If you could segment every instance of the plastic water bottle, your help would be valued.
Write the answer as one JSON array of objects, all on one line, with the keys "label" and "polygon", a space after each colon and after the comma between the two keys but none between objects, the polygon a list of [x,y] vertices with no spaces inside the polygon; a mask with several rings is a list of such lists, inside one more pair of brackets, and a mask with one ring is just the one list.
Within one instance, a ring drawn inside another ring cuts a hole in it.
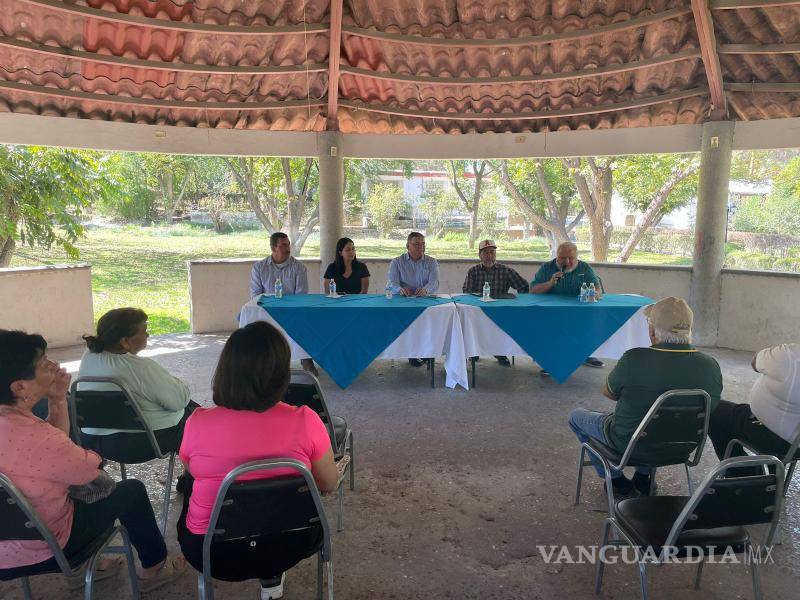
[{"label": "plastic water bottle", "polygon": [[590,302],[597,302],[597,292],[594,283],[589,283],[589,294]]},{"label": "plastic water bottle", "polygon": [[388,280],[385,287],[385,296],[387,300],[391,300],[393,297],[393,292],[391,283]]},{"label": "plastic water bottle", "polygon": [[278,299],[282,299],[283,295],[283,285],[282,281],[279,277],[275,282],[274,286],[275,298]]},{"label": "plastic water bottle", "polygon": [[331,297],[335,297],[337,293],[337,291],[336,293],[337,288],[335,280],[331,279],[330,283],[329,284],[329,294]]},{"label": "plastic water bottle", "polygon": [[585,282],[581,285],[580,292],[580,302],[583,303],[588,302],[588,286]]},{"label": "plastic water bottle", "polygon": [[483,301],[487,301],[490,297],[491,290],[490,285],[488,281],[487,280],[484,284],[482,291],[482,299]]}]

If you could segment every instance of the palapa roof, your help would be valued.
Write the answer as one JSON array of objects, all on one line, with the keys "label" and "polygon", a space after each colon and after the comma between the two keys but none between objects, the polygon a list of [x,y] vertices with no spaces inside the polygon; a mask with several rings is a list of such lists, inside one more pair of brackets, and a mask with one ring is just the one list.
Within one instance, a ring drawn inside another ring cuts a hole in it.
[{"label": "palapa roof", "polygon": [[528,132],[698,124],[708,119],[758,120],[800,116],[800,2],[722,0],[353,0],[0,0],[0,112],[191,127],[289,131],[339,130],[345,133],[447,133]]}]

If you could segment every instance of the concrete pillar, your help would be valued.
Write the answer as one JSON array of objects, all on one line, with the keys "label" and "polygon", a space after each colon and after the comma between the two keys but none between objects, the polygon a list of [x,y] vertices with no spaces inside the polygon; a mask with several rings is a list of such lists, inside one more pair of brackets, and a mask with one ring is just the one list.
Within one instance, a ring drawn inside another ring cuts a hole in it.
[{"label": "concrete pillar", "polygon": [[[342,137],[339,132],[331,131],[320,133],[318,139],[318,156],[320,187],[319,212],[320,218],[320,241],[321,273],[325,270],[328,264],[334,260],[335,248],[336,243],[342,236],[344,216],[343,201],[343,194],[344,176],[342,150]],[[313,290],[313,281],[309,286]]]},{"label": "concrete pillar", "polygon": [[721,272],[724,263],[731,157],[734,132],[734,122],[728,121],[706,122],[702,129],[701,161],[695,230],[695,242],[689,304],[694,312],[693,338],[696,344],[710,346],[717,345],[721,299]]}]

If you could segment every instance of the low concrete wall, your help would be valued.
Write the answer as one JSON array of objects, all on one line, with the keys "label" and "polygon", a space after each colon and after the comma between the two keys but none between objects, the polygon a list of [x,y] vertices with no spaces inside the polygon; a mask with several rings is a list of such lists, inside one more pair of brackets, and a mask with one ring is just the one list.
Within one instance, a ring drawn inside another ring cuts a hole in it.
[{"label": "low concrete wall", "polygon": [[75,265],[60,265],[37,267],[0,268],[0,328],[19,329],[43,335],[47,339],[49,347],[62,347],[82,343],[81,335],[93,332],[93,309],[90,265],[82,263]]},{"label": "low concrete wall", "polygon": [[722,273],[722,294],[718,346],[753,351],[784,342],[800,342],[800,274],[776,273],[725,269]]}]

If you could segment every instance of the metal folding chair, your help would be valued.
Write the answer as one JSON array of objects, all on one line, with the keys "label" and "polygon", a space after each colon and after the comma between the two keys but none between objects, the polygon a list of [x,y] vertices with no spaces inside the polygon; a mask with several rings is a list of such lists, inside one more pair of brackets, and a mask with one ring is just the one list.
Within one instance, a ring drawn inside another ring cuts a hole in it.
[{"label": "metal folding chair", "polygon": [[[346,468],[349,472],[349,481],[350,491],[354,490],[355,480],[353,440],[353,433],[343,418],[331,415],[327,407],[322,389],[318,379],[312,374],[306,371],[292,369],[291,374],[291,380],[283,401],[288,404],[295,406],[307,406],[320,416],[328,431],[335,460],[340,460],[344,455],[348,455],[350,460]],[[338,482],[337,493],[337,531],[343,531],[343,500],[344,492],[343,479]]]},{"label": "metal folding chair", "polygon": [[[91,600],[96,565],[99,556],[103,553],[123,553],[126,557],[130,583],[133,598],[138,600],[140,596],[135,565],[127,531],[122,525],[112,526],[74,555],[67,557],[55,537],[24,496],[5,475],[0,474],[0,541],[42,541],[46,542],[55,559],[56,567],[47,561],[22,568],[23,574],[19,575],[19,569],[14,569],[17,573],[15,577],[20,579],[25,600],[32,600],[32,593],[29,580],[31,576],[61,572],[68,577],[79,576],[82,567],[86,564],[84,596],[85,600]],[[117,534],[121,535],[123,544],[120,548],[107,546]],[[0,580],[10,580],[3,576],[4,570],[0,570]]]},{"label": "metal folding chair", "polygon": [[[162,452],[153,430],[144,418],[141,409],[119,380],[109,377],[80,377],[73,381],[70,388],[69,405],[73,436],[77,443],[81,444],[81,428],[99,428],[141,431],[142,445],[150,445],[153,457],[148,460],[161,459],[169,459],[162,504],[162,516],[160,527],[162,534],[166,531],[175,461],[176,451]],[[104,391],[79,389],[79,385],[87,383],[102,383],[115,385],[119,390]],[[124,455],[103,456],[103,458],[119,463],[122,480],[127,478],[125,464],[131,464]]]},{"label": "metal folding chair", "polygon": [[[303,463],[292,459],[272,459],[249,462],[239,466],[226,475],[217,494],[203,543],[203,572],[198,575],[199,600],[214,600],[211,560],[211,549],[213,544],[305,529],[321,526],[323,533],[323,543],[318,553],[317,578],[317,599],[322,600],[324,570],[326,566],[328,585],[328,600],[334,600],[332,547],[329,526],[318,489],[311,473]],[[266,471],[293,468],[300,476],[236,481],[244,475],[256,471]]]},{"label": "metal folding chair", "polygon": [[[657,398],[635,431],[623,453],[593,438],[582,444],[579,457],[574,505],[579,505],[583,471],[584,467],[594,464],[585,457],[589,452],[600,461],[604,469],[609,514],[614,504],[613,489],[610,470],[621,470],[629,466],[651,468],[651,492],[654,488],[656,468],[666,466],[684,464],[689,492],[694,490],[689,468],[698,465],[707,437],[711,408],[711,399],[706,391],[699,389],[678,389],[665,392]],[[687,398],[702,399],[702,402],[688,402]],[[654,451],[658,452],[659,460],[651,459]]]},{"label": "metal folding chair", "polygon": [[[696,550],[700,558],[695,578],[695,589],[699,589],[703,566],[709,555],[747,554],[743,562],[750,564],[755,600],[761,600],[762,596],[759,568],[762,548],[768,550],[773,540],[780,516],[785,474],[783,463],[775,457],[762,455],[753,457],[737,457],[724,460],[706,477],[691,496],[654,496],[622,500],[614,505],[604,524],[600,547],[625,546],[634,548],[639,572],[642,600],[647,600],[647,562],[660,566],[687,558],[693,558]],[[729,468],[763,466],[765,474],[753,477],[724,477]],[[762,546],[754,547],[745,526],[768,524]],[[595,592],[600,594],[605,565],[603,560],[597,560]],[[609,540],[612,529],[621,539]],[[766,469],[775,466],[775,474],[770,474]]]}]

